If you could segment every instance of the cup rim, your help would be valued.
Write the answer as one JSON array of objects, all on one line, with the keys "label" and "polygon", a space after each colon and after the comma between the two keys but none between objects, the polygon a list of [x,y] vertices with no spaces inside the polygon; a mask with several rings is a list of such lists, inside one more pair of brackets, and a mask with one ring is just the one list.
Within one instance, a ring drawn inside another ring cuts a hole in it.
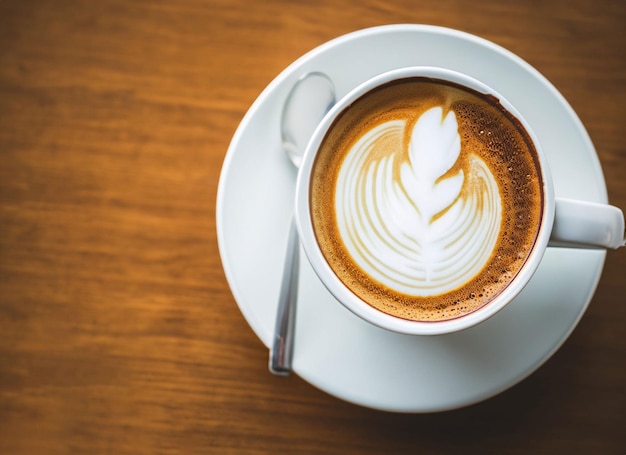
[{"label": "cup rim", "polygon": [[[470,328],[490,318],[512,302],[531,279],[538,267],[549,241],[555,214],[555,199],[553,185],[547,158],[536,135],[526,120],[508,100],[495,90],[475,78],[453,70],[432,66],[409,66],[384,72],[373,77],[358,85],[341,98],[325,116],[315,130],[306,148],[297,176],[295,206],[295,219],[303,249],[317,276],[333,296],[350,311],[361,318],[381,328],[400,333],[415,335],[438,335],[456,332]],[[540,226],[533,246],[524,264],[506,288],[485,305],[470,313],[456,318],[438,321],[419,321],[403,319],[383,312],[366,303],[350,290],[335,274],[318,246],[313,228],[308,194],[311,172],[315,159],[316,151],[336,117],[357,99],[377,87],[392,81],[412,77],[424,77],[452,82],[495,97],[503,107],[519,121],[530,137],[537,153],[542,182],[543,200]]]}]

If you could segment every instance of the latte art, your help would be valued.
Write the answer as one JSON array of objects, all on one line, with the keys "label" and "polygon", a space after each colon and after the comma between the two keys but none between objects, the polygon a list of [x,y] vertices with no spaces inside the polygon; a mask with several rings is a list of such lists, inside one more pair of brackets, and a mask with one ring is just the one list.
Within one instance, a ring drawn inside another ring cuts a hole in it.
[{"label": "latte art", "polygon": [[502,206],[497,182],[481,158],[474,155],[467,156],[467,166],[459,166],[461,143],[455,114],[452,110],[444,116],[442,107],[434,107],[422,114],[413,127],[408,145],[403,143],[407,122],[403,120],[388,121],[377,126],[363,136],[347,153],[337,178],[335,208],[339,233],[351,258],[366,274],[393,290],[411,296],[432,296],[442,294],[458,288],[479,274],[490,258],[500,232]]},{"label": "latte art", "polygon": [[533,247],[541,221],[543,200],[542,178],[534,145],[521,125],[496,99],[450,82],[420,77],[409,77],[379,86],[352,102],[334,118],[318,148],[311,172],[309,195],[311,222],[320,252],[339,281],[354,295],[371,307],[399,318],[422,321],[438,321],[460,317],[487,305],[506,288],[523,266]]}]

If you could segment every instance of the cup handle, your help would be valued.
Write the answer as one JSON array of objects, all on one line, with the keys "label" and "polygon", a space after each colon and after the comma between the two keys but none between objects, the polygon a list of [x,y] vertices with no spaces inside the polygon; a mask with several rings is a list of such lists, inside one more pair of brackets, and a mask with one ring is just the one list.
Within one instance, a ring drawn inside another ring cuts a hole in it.
[{"label": "cup handle", "polygon": [[604,248],[615,249],[625,245],[624,234],[624,214],[619,208],[606,204],[582,201],[562,198],[556,198],[555,218],[550,239],[548,246],[582,248]]}]

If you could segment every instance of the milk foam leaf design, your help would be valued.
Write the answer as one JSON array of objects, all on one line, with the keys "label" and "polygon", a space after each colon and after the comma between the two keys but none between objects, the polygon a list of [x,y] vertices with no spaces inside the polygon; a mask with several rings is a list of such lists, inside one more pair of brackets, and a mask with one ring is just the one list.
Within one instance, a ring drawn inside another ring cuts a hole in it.
[{"label": "milk foam leaf design", "polygon": [[408,149],[409,162],[402,165],[401,172],[402,183],[423,219],[423,223],[429,223],[434,216],[450,206],[459,195],[465,178],[462,170],[453,176],[442,178],[454,165],[460,156],[461,145],[457,122],[454,114],[451,110],[442,121],[442,107],[436,107],[425,112],[418,120],[413,129]]},{"label": "milk foam leaf design", "polygon": [[364,134],[348,151],[340,169],[336,184],[335,210],[339,234],[348,253],[365,274],[396,292],[412,296],[433,296],[456,289],[477,275],[488,261],[499,235],[501,219],[501,199],[497,183],[485,162],[477,156],[469,155],[464,170],[452,171],[462,153],[456,117],[452,110],[443,117],[443,109],[438,107],[425,112],[412,127],[408,144],[404,143],[405,131],[410,122],[399,120],[383,122]]}]

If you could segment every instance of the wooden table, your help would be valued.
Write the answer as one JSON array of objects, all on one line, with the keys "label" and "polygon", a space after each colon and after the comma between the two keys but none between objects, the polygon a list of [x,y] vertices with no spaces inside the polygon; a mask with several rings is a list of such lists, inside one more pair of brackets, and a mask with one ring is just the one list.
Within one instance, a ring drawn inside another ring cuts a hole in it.
[{"label": "wooden table", "polygon": [[393,414],[362,408],[326,395],[298,377],[278,378],[267,372],[267,350],[247,325],[228,287],[218,253],[215,208],[219,173],[229,142],[241,118],[262,89],[294,59],[327,40],[361,28],[388,23],[426,23],[456,28],[487,38],[515,52],[544,74],[565,96],[585,124],[601,159],[611,203],[626,208],[626,137],[624,125],[626,61],[626,1],[571,0],[536,2],[391,1],[299,2],[226,0],[126,1],[1,0],[0,5],[0,454],[316,453],[445,453],[486,449],[499,453],[625,453],[626,252],[608,253],[605,270],[588,311],[568,341],[543,367],[515,387],[485,402],[460,410],[428,415]]}]

